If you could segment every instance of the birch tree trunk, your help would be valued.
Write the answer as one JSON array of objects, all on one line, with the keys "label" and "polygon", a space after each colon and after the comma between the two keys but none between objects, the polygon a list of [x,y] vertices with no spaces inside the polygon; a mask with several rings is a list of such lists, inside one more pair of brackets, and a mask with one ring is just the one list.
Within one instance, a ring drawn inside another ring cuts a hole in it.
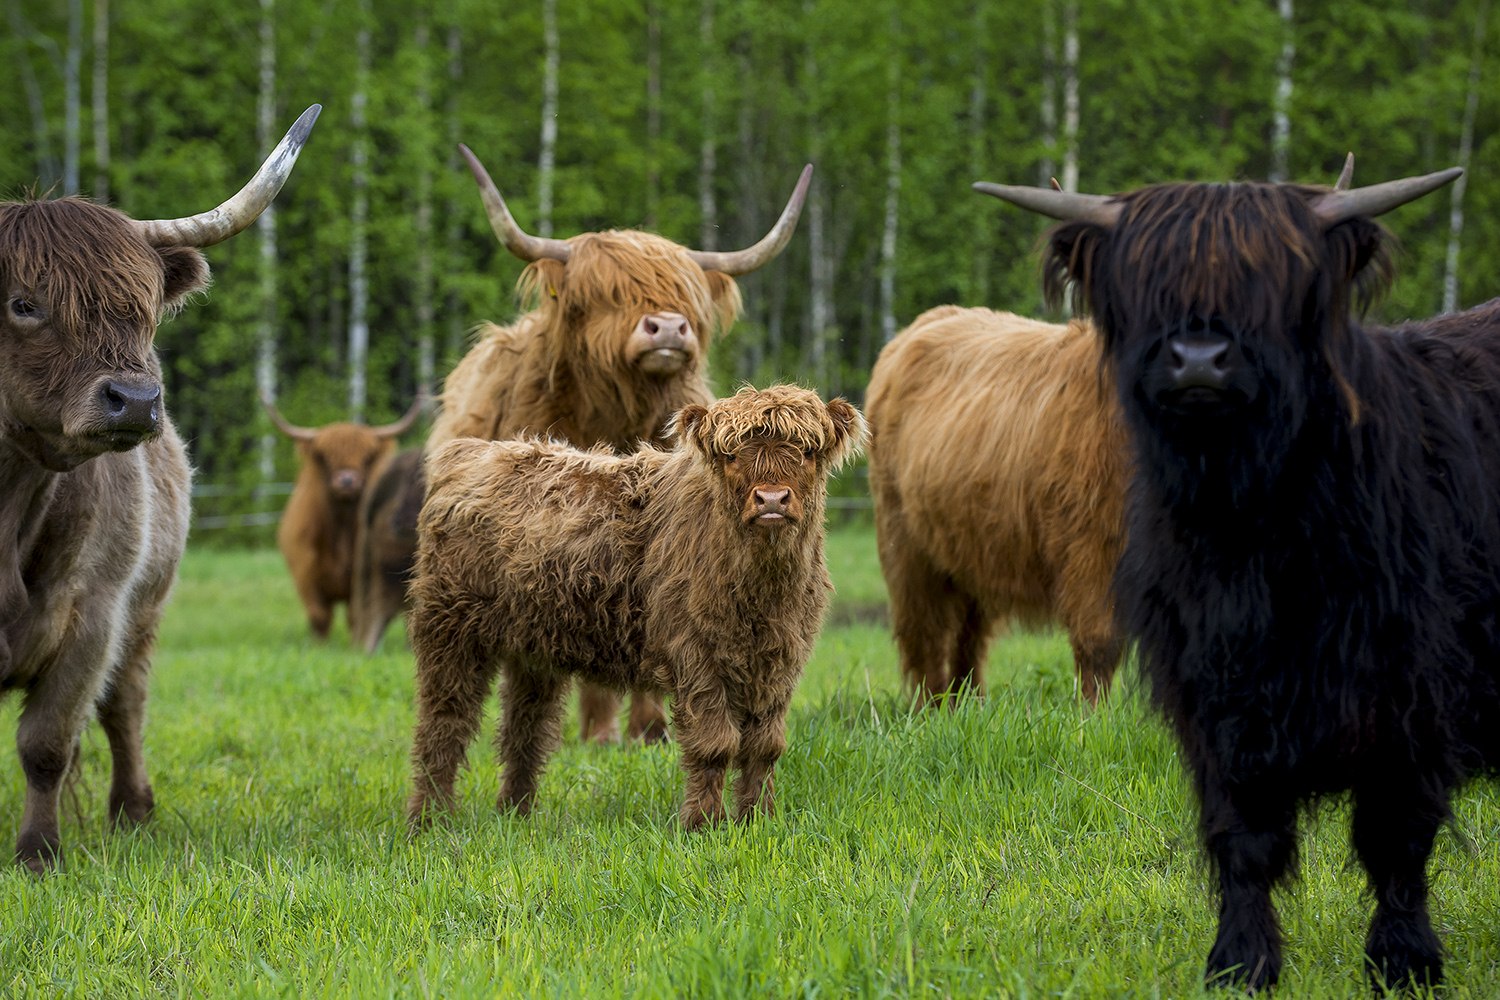
[{"label": "birch tree trunk", "polygon": [[[986,162],[987,54],[985,43],[987,36],[985,18],[986,2],[980,0],[973,5],[972,22],[974,48],[969,106],[969,143],[970,177],[988,177],[990,164]],[[975,212],[970,216],[973,224],[970,291],[973,302],[981,304],[988,301],[989,255],[989,236],[992,220],[985,213]]]},{"label": "birch tree trunk", "polygon": [[65,102],[64,165],[63,185],[65,194],[79,193],[81,137],[81,81],[83,10],[83,0],[68,0],[68,22],[64,80]]},{"label": "birch tree trunk", "polygon": [[[416,232],[415,315],[417,330],[417,391],[431,396],[435,373],[434,323],[435,317],[433,243],[433,177],[430,156],[421,156],[416,179],[416,199],[415,228]],[[424,17],[417,25],[413,34],[413,43],[419,54],[419,76],[416,83],[415,96],[418,112],[423,118],[422,136],[428,136],[433,111],[428,58],[430,31]]]},{"label": "birch tree trunk", "polygon": [[543,0],[544,47],[545,45],[541,142],[538,170],[538,216],[537,231],[540,236],[551,237],[553,230],[552,220],[560,61],[560,50],[557,20],[557,0]]},{"label": "birch tree trunk", "polygon": [[717,233],[718,226],[715,187],[717,169],[716,154],[717,146],[715,76],[716,66],[712,57],[715,51],[714,0],[702,0],[700,11],[700,48],[703,79],[701,94],[702,141],[700,148],[699,181],[700,229],[699,247],[704,250],[716,250],[718,246]]},{"label": "birch tree trunk", "polygon": [[646,111],[647,116],[646,129],[647,152],[646,161],[646,199],[645,228],[655,232],[659,227],[661,133],[661,6],[653,0],[646,2],[647,34],[646,60],[647,80]]},{"label": "birch tree trunk", "polygon": [[[807,368],[819,391],[826,391],[828,379],[826,343],[828,332],[835,324],[832,294],[832,278],[827,235],[826,187],[821,175],[815,173],[807,203],[810,262],[809,342],[807,346]],[[807,102],[810,110],[809,129],[809,152],[815,165],[822,157],[823,135],[819,117],[822,109],[818,65],[814,41],[810,37],[804,54]],[[813,24],[816,17],[813,0],[804,0],[803,10],[805,24]]]},{"label": "birch tree trunk", "polygon": [[[456,19],[449,27],[446,42],[448,92],[445,106],[447,162],[447,176],[451,178],[463,172],[457,149],[461,136],[461,124],[458,107],[463,77],[463,60],[462,31]],[[455,185],[448,185],[449,196],[445,207],[447,222],[444,239],[444,268],[455,267],[460,259],[463,234],[462,207]],[[451,359],[463,351],[466,325],[459,295],[450,289],[446,302],[447,325],[446,334],[446,352]]]},{"label": "birch tree trunk", "polygon": [[370,75],[370,10],[368,0],[359,3],[359,24],[356,37],[356,70],[351,105],[351,125],[354,131],[351,184],[352,192],[349,274],[350,313],[348,331],[349,396],[350,419],[357,422],[363,418],[367,401],[368,325],[367,232],[369,207],[368,147],[369,143],[366,116]]},{"label": "birch tree trunk", "polygon": [[1273,103],[1272,163],[1269,180],[1280,183],[1287,181],[1289,174],[1290,124],[1290,106],[1293,89],[1292,77],[1295,53],[1294,14],[1294,0],[1278,0],[1278,12],[1281,20],[1282,46],[1277,65],[1277,80]]},{"label": "birch tree trunk", "polygon": [[[32,123],[37,162],[37,173],[43,189],[48,187],[59,177],[60,167],[54,155],[42,91],[29,53],[22,51],[18,53],[20,63],[20,74]],[[13,35],[17,38],[47,46],[56,46],[45,36],[39,36],[28,27],[22,15],[20,0],[8,0],[6,7],[7,18]]]},{"label": "birch tree trunk", "polygon": [[897,328],[894,306],[901,180],[901,84],[899,7],[894,7],[890,18],[891,50],[888,66],[888,114],[886,136],[886,185],[879,267],[879,321],[882,343],[887,343],[894,337]]},{"label": "birch tree trunk", "polygon": [[1458,308],[1459,292],[1459,263],[1464,217],[1463,202],[1472,155],[1474,134],[1482,72],[1483,50],[1489,0],[1482,0],[1476,13],[1470,69],[1468,78],[1465,108],[1462,121],[1457,165],[1465,170],[1452,185],[1450,196],[1450,221],[1443,284],[1442,312],[1452,312]]},{"label": "birch tree trunk", "polygon": [[1076,192],[1078,185],[1078,171],[1079,86],[1078,71],[1079,43],[1078,28],[1078,0],[1064,0],[1064,67],[1064,122],[1064,159],[1061,185],[1066,192]]},{"label": "birch tree trunk", "polygon": [[102,203],[109,200],[109,180],[110,156],[108,102],[109,0],[94,0],[93,40],[93,72],[91,86],[93,146],[95,165],[95,178],[92,189],[93,197]]},{"label": "birch tree trunk", "polygon": [[[260,238],[259,277],[260,308],[257,329],[256,386],[261,396],[274,402],[277,397],[277,239],[274,202],[261,213],[256,223]],[[275,134],[276,61],[274,0],[260,0],[259,50],[259,89],[257,107],[257,143],[262,158],[268,155],[279,137]],[[274,460],[275,433],[265,429],[259,439],[259,475],[262,483],[273,482],[275,473]]]},{"label": "birch tree trunk", "polygon": [[1042,58],[1042,97],[1040,113],[1043,148],[1045,152],[1039,166],[1038,186],[1046,188],[1057,170],[1052,151],[1057,147],[1057,124],[1058,116],[1057,91],[1058,57],[1057,53],[1056,0],[1041,0],[1043,23]]}]

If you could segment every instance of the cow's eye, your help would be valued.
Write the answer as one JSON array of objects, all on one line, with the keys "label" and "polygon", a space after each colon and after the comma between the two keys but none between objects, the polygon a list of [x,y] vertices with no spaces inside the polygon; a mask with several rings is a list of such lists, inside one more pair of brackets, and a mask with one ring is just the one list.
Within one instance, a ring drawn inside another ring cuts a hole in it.
[{"label": "cow's eye", "polygon": [[723,455],[723,460],[726,465],[732,465],[736,463],[738,456],[734,453],[727,453]]},{"label": "cow's eye", "polygon": [[23,318],[31,318],[37,315],[39,311],[34,303],[30,300],[23,297],[16,297],[11,300],[11,311],[16,317]]},{"label": "cow's eye", "polygon": [[814,448],[810,447],[805,449],[803,453],[806,460],[811,461],[815,458],[816,452]]}]

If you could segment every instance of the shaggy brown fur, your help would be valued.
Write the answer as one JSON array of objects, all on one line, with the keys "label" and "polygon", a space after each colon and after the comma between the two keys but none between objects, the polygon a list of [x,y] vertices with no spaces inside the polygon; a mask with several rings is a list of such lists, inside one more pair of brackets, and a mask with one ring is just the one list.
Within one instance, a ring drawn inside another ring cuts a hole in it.
[{"label": "shaggy brown fur", "polygon": [[[309,438],[295,439],[299,460],[298,475],[281,519],[276,537],[315,638],[326,639],[337,604],[351,601],[359,507],[367,486],[391,460],[397,446],[396,431],[347,422],[335,422],[316,429]],[[355,605],[348,607],[351,633],[357,632]]]},{"label": "shaggy brown fur", "polygon": [[[656,235],[635,231],[611,231],[573,236],[568,264],[544,258],[527,266],[518,285],[529,311],[510,326],[484,325],[479,340],[446,378],[441,409],[426,445],[429,455],[454,438],[502,439],[528,434],[545,435],[583,448],[603,444],[624,455],[647,441],[663,443],[666,420],[685,404],[708,402],[712,397],[703,374],[711,334],[732,324],[742,306],[737,285],[727,274],[700,269],[683,247]],[[604,688],[582,686],[580,728],[585,740],[618,740],[617,696]],[[631,737],[659,738],[665,735],[665,712],[652,695],[639,691],[633,701],[628,731]],[[401,535],[412,536],[414,526],[379,519],[370,537],[393,566]],[[643,329],[652,316],[685,318],[687,327],[667,351]],[[409,498],[423,494],[419,480],[379,488],[388,495],[407,494],[391,501],[394,508],[415,507]],[[363,636],[366,649],[373,649],[394,611],[382,621],[372,619]],[[381,560],[368,558],[371,593],[380,586],[373,579]]]},{"label": "shaggy brown fur", "polygon": [[858,410],[839,398],[825,405],[807,390],[783,386],[682,409],[675,424],[681,442],[673,452],[649,448],[626,457],[534,441],[453,441],[428,459],[429,494],[421,516],[411,629],[418,679],[418,718],[413,747],[414,786],[408,817],[419,825],[430,808],[452,805],[455,774],[479,725],[483,702],[497,673],[504,673],[503,716],[496,744],[505,768],[499,805],[529,813],[542,767],[560,739],[560,699],[572,674],[618,689],[644,687],[671,693],[687,781],[681,820],[688,829],[724,819],[723,784],[728,767],[738,767],[735,816],[771,810],[772,771],[785,745],[784,713],[819,628],[830,584],[824,563],[822,526],[827,474],[859,449],[865,428]]},{"label": "shaggy brown fur", "polygon": [[409,605],[408,585],[416,548],[416,526],[421,503],[423,453],[419,448],[399,452],[378,469],[359,503],[349,610],[351,638],[356,648],[374,654],[390,622]]},{"label": "shaggy brown fur", "polygon": [[0,205],[0,469],[0,688],[25,692],[16,739],[27,788],[15,856],[34,871],[44,871],[60,857],[58,803],[61,787],[89,718],[97,712],[115,761],[108,808],[116,823],[139,823],[151,813],[154,800],[141,753],[146,683],[159,618],[187,537],[190,472],[181,443],[160,405],[161,374],[151,342],[158,320],[207,283],[207,265],[197,249],[149,247],[127,216],[109,208],[72,198]]},{"label": "shaggy brown fur", "polygon": [[866,401],[871,428],[870,462],[881,562],[890,595],[893,626],[904,670],[924,700],[968,686],[982,691],[985,650],[996,623],[1011,618],[1033,624],[1059,619],[1069,630],[1081,694],[1092,703],[1107,692],[1124,645],[1113,619],[1111,583],[1122,545],[1123,496],[1128,450],[1112,383],[1101,371],[1098,342],[1087,323],[1054,325],[986,309],[945,306],[925,312],[884,349],[873,370]]}]

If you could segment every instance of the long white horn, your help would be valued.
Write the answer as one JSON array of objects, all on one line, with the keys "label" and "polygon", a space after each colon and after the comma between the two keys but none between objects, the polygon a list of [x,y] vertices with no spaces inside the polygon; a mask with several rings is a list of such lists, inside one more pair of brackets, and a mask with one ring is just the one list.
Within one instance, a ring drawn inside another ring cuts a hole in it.
[{"label": "long white horn", "polygon": [[136,220],[136,226],[150,245],[208,247],[223,241],[250,226],[277,195],[290,173],[321,110],[321,105],[313,104],[299,117],[254,176],[238,193],[214,209],[189,217],[166,220]]},{"label": "long white horn", "polygon": [[782,252],[794,233],[808,192],[814,167],[809,163],[804,168],[790,198],[781,215],[770,231],[757,243],[745,249],[729,252],[689,250],[690,257],[706,271],[712,270],[735,276],[748,274],[764,266]]}]

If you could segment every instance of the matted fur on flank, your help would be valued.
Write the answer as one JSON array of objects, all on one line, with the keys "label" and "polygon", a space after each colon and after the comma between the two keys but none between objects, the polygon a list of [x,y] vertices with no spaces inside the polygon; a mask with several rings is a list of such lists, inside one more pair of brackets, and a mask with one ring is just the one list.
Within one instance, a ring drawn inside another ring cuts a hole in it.
[{"label": "matted fur on flank", "polygon": [[881,563],[890,596],[892,623],[903,669],[922,699],[983,687],[983,666],[991,633],[1010,618],[1034,625],[1060,620],[1069,631],[1080,692],[1091,703],[1106,694],[1124,646],[1113,616],[1112,579],[1120,554],[1128,449],[1112,381],[1102,369],[1095,331],[1084,322],[1056,325],[980,308],[945,306],[925,312],[885,347],[872,371],[866,410],[871,427],[870,471]]},{"label": "matted fur on flank", "polygon": [[822,552],[826,476],[861,448],[865,423],[856,409],[839,398],[825,405],[809,390],[780,386],[683,408],[674,422],[679,442],[672,452],[651,447],[625,457],[538,440],[449,442],[428,459],[429,492],[421,516],[410,631],[417,661],[418,703],[409,816],[415,825],[454,800],[454,780],[497,674],[504,677],[498,747],[504,768],[500,805],[528,813],[545,760],[559,742],[561,699],[573,675],[621,690],[640,687],[673,694],[674,725],[687,778],[681,817],[688,829],[724,819],[723,786],[727,769],[738,768],[735,816],[770,810],[773,769],[785,746],[785,712],[819,629],[830,585]]}]

